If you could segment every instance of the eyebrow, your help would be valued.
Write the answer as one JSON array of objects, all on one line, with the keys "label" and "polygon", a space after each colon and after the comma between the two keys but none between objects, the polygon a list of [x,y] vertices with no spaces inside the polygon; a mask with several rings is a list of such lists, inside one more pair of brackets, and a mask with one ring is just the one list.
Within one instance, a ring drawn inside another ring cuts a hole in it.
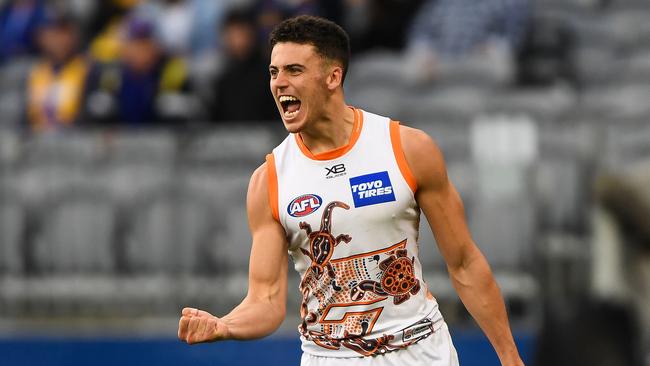
[{"label": "eyebrow", "polygon": [[[305,69],[305,66],[301,64],[297,64],[290,64],[283,66],[283,69],[289,69],[296,68]],[[278,67],[274,65],[270,65],[269,68],[271,70],[277,70],[278,68]]]}]

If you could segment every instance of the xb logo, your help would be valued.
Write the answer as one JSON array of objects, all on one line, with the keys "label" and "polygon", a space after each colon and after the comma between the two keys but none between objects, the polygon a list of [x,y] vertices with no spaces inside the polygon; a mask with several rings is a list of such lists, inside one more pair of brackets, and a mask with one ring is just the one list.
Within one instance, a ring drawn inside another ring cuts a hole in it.
[{"label": "xb logo", "polygon": [[326,177],[328,179],[329,179],[345,175],[346,169],[344,164],[338,164],[331,167],[332,168],[325,167],[326,172],[327,170]]}]

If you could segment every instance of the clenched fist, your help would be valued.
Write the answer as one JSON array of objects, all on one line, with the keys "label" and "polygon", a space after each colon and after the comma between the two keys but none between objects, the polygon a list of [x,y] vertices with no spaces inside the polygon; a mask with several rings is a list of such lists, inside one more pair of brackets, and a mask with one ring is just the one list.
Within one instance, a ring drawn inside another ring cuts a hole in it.
[{"label": "clenched fist", "polygon": [[205,311],[193,308],[184,308],[179,323],[178,337],[182,341],[191,344],[216,341],[226,339],[229,334],[227,325],[219,318]]}]

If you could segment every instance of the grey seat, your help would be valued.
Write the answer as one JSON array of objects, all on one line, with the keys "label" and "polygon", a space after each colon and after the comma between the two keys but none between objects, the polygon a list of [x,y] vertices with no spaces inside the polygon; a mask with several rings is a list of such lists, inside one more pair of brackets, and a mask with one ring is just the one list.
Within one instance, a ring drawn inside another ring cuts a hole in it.
[{"label": "grey seat", "polygon": [[220,212],[216,210],[207,197],[197,192],[182,190],[177,187],[170,186],[141,197],[134,202],[127,215],[125,239],[120,250],[121,268],[128,273],[139,274],[157,274],[217,272],[219,264],[224,266],[228,263],[218,263],[211,255],[211,247],[220,240],[218,233],[223,231],[222,227],[225,223]]},{"label": "grey seat", "polygon": [[95,177],[88,174],[88,171],[81,166],[64,164],[65,163],[39,163],[32,164],[21,164],[12,172],[12,176],[6,177],[11,183],[15,187],[15,191],[22,197],[29,206],[38,205],[42,202],[53,199],[53,197],[70,186],[89,184]]},{"label": "grey seat", "polygon": [[382,50],[365,53],[356,57],[351,60],[350,70],[354,70],[346,76],[346,85],[353,89],[363,85],[376,87],[392,88],[404,86],[404,77],[400,70],[404,64],[403,54]]},{"label": "grey seat", "polygon": [[645,117],[637,120],[622,120],[615,123],[608,124],[605,128],[605,143],[602,150],[601,163],[601,167],[607,170],[613,170],[624,169],[626,165],[630,165],[642,161],[650,159],[650,125]]},{"label": "grey seat", "polygon": [[473,159],[476,165],[476,180],[477,192],[468,219],[470,229],[476,242],[488,259],[496,272],[514,272],[524,276],[530,276],[531,269],[528,265],[535,250],[537,233],[536,216],[536,203],[532,197],[533,165],[538,156],[538,124],[529,118],[496,116],[479,118],[472,124],[471,135]]},{"label": "grey seat", "polygon": [[188,164],[197,165],[226,165],[234,167],[238,165],[256,167],[263,163],[266,155],[281,141],[277,126],[268,124],[250,125],[243,126],[233,124],[204,131],[190,140],[183,152],[184,161]]},{"label": "grey seat", "polygon": [[346,92],[347,98],[350,104],[368,111],[396,119],[401,118],[401,113],[403,102],[400,92],[390,88],[378,88],[372,85],[360,85]]},{"label": "grey seat", "polygon": [[19,88],[23,87],[28,77],[30,70],[37,61],[35,58],[29,57],[13,57],[0,67],[0,76],[2,77],[3,83],[2,84],[4,88]]},{"label": "grey seat", "polygon": [[520,114],[529,115],[541,119],[555,118],[566,113],[572,108],[576,101],[576,95],[571,91],[566,88],[558,87],[549,87],[549,88],[525,90],[515,90],[498,93],[494,93],[487,98],[485,112],[492,114]]},{"label": "grey seat", "polygon": [[547,230],[579,230],[584,223],[585,207],[585,197],[583,176],[581,174],[581,164],[576,160],[554,160],[543,160],[538,163],[535,186],[537,201],[539,206],[541,227]]},{"label": "grey seat", "polygon": [[536,232],[535,206],[533,201],[524,199],[513,199],[511,200],[502,200],[498,202],[481,202],[474,207],[470,221],[470,229],[477,244],[481,249],[491,265],[500,271],[509,270],[528,271],[528,266],[533,260],[533,251]]},{"label": "grey seat", "polygon": [[122,162],[156,164],[169,164],[173,163],[177,152],[177,145],[176,136],[169,130],[159,130],[125,131],[112,132],[104,135],[102,145],[108,156],[108,160],[112,162]]},{"label": "grey seat", "polygon": [[465,121],[452,121],[436,118],[432,118],[428,120],[405,121],[405,125],[420,129],[431,137],[436,143],[442,151],[447,162],[466,162],[470,157],[470,147],[469,124]]},{"label": "grey seat", "polygon": [[140,197],[156,191],[168,185],[173,181],[176,171],[171,161],[157,163],[144,161],[136,159],[135,161],[125,161],[117,160],[104,165],[94,173],[103,186],[110,192],[112,197],[120,206],[127,205]]},{"label": "grey seat", "polygon": [[15,128],[0,128],[0,174],[5,169],[9,168],[16,164],[21,155],[22,145],[22,141]]},{"label": "grey seat", "polygon": [[405,121],[411,121],[415,123],[434,121],[445,121],[449,122],[462,121],[466,121],[485,110],[487,91],[474,88],[470,86],[451,86],[442,88],[436,87],[426,90],[414,90],[405,95],[398,95],[397,98],[401,98],[401,112]]},{"label": "grey seat", "polygon": [[94,132],[82,131],[70,131],[69,133],[63,134],[38,134],[32,135],[24,142],[24,162],[27,164],[61,164],[69,166],[78,165],[76,166],[91,165],[97,163],[103,156],[103,152],[101,144],[102,139],[100,134]]},{"label": "grey seat", "polygon": [[2,118],[0,122],[1,127],[6,128],[19,128],[21,123],[25,108],[24,91],[20,89],[18,90],[0,90],[0,114]]},{"label": "grey seat", "polygon": [[218,263],[227,264],[232,271],[247,271],[250,251],[251,236],[249,230],[246,209],[246,199],[248,183],[252,172],[252,168],[233,169],[228,167],[215,168],[197,167],[185,172],[183,179],[184,190],[200,194],[212,203],[218,214],[214,220],[215,224],[219,223],[218,231],[214,233],[215,237],[214,243],[210,248],[210,254]]},{"label": "grey seat", "polygon": [[649,37],[650,26],[647,21],[650,12],[647,10],[631,8],[633,9],[621,9],[614,12],[610,12],[605,22],[607,25],[610,33],[618,43],[628,47],[641,42],[647,42]]},{"label": "grey seat", "polygon": [[25,265],[24,249],[27,224],[27,212],[25,207],[18,197],[0,186],[0,273],[12,275],[20,275],[24,273]]},{"label": "grey seat", "polygon": [[585,122],[565,120],[540,124],[540,159],[535,163],[532,188],[538,205],[540,228],[545,231],[562,232],[568,231],[576,233],[585,229],[587,210],[591,193],[589,188],[590,176],[590,168],[594,163],[594,157],[602,147],[596,144],[599,128],[597,123],[591,119]]},{"label": "grey seat", "polygon": [[38,208],[38,230],[31,245],[30,262],[37,273],[79,274],[88,273],[111,273],[115,266],[114,243],[116,239],[116,208],[108,193],[96,187],[80,186],[71,186],[63,189],[41,204]]}]

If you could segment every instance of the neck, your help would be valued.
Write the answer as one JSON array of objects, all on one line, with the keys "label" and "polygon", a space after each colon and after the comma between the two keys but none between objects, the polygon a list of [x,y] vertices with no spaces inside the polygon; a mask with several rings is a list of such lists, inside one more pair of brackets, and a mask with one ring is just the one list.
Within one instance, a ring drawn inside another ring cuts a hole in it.
[{"label": "neck", "polygon": [[323,116],[313,123],[310,128],[304,130],[299,133],[305,146],[315,155],[319,154],[339,148],[348,144],[352,135],[355,117],[353,109],[346,105],[343,99],[341,98],[325,108]]}]

